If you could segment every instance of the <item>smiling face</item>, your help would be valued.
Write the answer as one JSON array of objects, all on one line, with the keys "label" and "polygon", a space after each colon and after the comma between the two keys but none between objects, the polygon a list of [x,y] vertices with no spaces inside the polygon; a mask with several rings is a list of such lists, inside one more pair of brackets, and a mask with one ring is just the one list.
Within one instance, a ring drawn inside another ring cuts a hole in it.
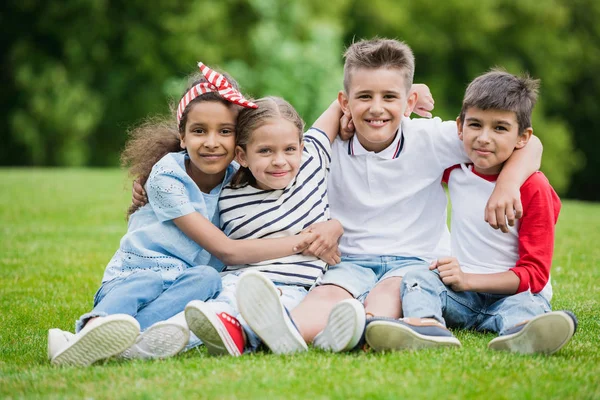
[{"label": "smiling face", "polygon": [[501,170],[504,162],[508,159],[515,149],[523,148],[527,143],[532,133],[532,128],[525,129],[523,133],[519,136],[519,128],[515,112],[491,109],[485,110],[470,106],[465,112],[464,121],[457,119],[458,132],[468,156],[473,163],[475,171],[481,174],[490,175],[498,174]]},{"label": "smiling face", "polygon": [[358,140],[365,149],[376,152],[382,151],[391,144],[400,125],[402,117],[407,111],[412,109],[416,101],[416,94],[408,95],[408,91],[402,71],[394,68],[377,68],[373,69],[359,68],[351,71],[348,93],[340,92],[338,99],[343,111],[351,116],[355,127]]},{"label": "smiling face", "polygon": [[256,181],[256,187],[263,190],[284,189],[296,176],[301,163],[303,144],[300,139],[301,133],[296,125],[282,117],[270,120],[253,131],[245,150],[239,145],[236,149],[237,159],[242,166],[249,168]]},{"label": "smiling face", "polygon": [[235,154],[235,128],[237,113],[234,107],[229,107],[218,101],[203,101],[191,105],[187,115],[187,122],[180,142],[182,149],[187,149],[190,159],[188,173],[203,191],[210,190],[219,184],[224,177],[227,167],[233,159]]}]

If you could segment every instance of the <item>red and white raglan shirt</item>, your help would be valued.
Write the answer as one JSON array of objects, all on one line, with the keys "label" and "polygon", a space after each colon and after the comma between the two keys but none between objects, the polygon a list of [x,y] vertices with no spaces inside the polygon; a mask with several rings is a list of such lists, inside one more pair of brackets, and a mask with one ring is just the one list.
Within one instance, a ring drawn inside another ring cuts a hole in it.
[{"label": "red and white raglan shirt", "polygon": [[337,138],[333,143],[331,168],[328,187],[331,217],[339,220],[345,229],[338,245],[342,255],[396,256],[415,257],[430,261],[442,255],[449,255],[449,234],[446,223],[446,212],[447,198],[441,182],[444,171],[451,166],[468,161],[463,145],[458,136],[455,121],[442,121],[438,118],[428,119],[403,119],[393,142],[385,149],[377,153],[365,149],[360,143],[356,135],[347,142]]},{"label": "red and white raglan shirt", "polygon": [[482,175],[475,172],[471,164],[461,164],[447,170],[443,178],[448,184],[452,206],[451,227],[451,239],[452,255],[458,259],[463,271],[468,273],[485,274],[497,273],[511,270],[521,279],[517,293],[529,290],[534,294],[539,293],[549,301],[552,297],[550,274],[554,245],[555,227],[561,207],[560,199],[542,172],[536,172],[527,179],[520,189],[523,215],[514,228],[510,226],[508,234],[494,229],[484,220],[485,206],[495,186],[497,175]]}]

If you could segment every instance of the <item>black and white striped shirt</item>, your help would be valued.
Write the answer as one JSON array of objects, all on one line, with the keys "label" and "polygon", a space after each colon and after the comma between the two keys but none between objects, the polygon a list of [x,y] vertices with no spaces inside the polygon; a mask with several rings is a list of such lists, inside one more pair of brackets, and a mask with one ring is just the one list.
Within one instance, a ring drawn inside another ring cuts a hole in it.
[{"label": "black and white striped shirt", "polygon": [[[331,160],[331,147],[327,134],[312,127],[304,136],[304,148],[301,165],[297,175],[284,190],[262,190],[249,185],[233,188],[229,185],[223,189],[219,202],[221,226],[226,235],[233,239],[277,238],[297,234],[313,223],[329,220],[329,204],[327,194],[327,177]],[[253,264],[226,266],[225,273],[247,268],[262,271],[274,282],[292,285],[310,286],[326,271],[326,263],[319,259],[298,254]]]}]

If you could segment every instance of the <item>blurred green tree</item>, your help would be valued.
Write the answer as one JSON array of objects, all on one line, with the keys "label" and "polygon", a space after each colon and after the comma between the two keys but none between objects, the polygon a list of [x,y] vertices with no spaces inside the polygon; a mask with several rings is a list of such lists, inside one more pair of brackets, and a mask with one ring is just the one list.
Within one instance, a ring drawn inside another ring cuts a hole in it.
[{"label": "blurred green tree", "polygon": [[600,3],[594,0],[454,0],[440,1],[374,0],[368,3],[356,0],[307,1],[277,0],[196,0],[117,1],[99,0],[64,0],[60,2],[7,1],[0,10],[0,21],[6,33],[0,42],[3,60],[0,75],[5,86],[0,93],[0,119],[5,135],[0,151],[0,165],[117,165],[119,152],[125,142],[127,128],[149,115],[168,112],[166,101],[176,101],[198,60],[231,73],[241,83],[244,91],[257,97],[269,94],[282,96],[289,100],[310,124],[335,96],[341,85],[342,49],[354,39],[377,36],[396,37],[410,44],[417,58],[416,80],[429,84],[436,99],[436,113],[446,119],[456,117],[465,87],[471,79],[496,65],[515,73],[525,71],[542,80],[541,99],[534,113],[534,131],[545,142],[543,168],[558,191],[587,199],[600,199],[600,182],[596,178],[600,163],[593,153],[600,140],[595,134],[600,86],[600,29],[595,22],[600,16]]}]

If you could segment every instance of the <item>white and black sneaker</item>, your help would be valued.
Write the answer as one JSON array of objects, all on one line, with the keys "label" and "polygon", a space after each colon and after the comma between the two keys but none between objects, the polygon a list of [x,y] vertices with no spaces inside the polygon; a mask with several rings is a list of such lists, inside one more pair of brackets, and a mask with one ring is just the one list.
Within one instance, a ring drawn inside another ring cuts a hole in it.
[{"label": "white and black sneaker", "polygon": [[250,327],[272,352],[278,354],[287,354],[306,351],[307,346],[280,299],[280,293],[272,282],[258,271],[248,271],[241,275],[236,290],[236,294],[239,312]]},{"label": "white and black sneaker", "polygon": [[553,354],[559,350],[570,341],[576,331],[577,325],[577,319],[573,313],[569,311],[556,311],[543,314],[510,329],[503,335],[496,338],[489,342],[488,348],[494,350],[507,351],[528,354],[540,353],[547,354]]},{"label": "white and black sneaker", "polygon": [[431,318],[405,318],[397,320],[389,318],[374,317],[367,322],[365,337],[367,343],[374,351],[397,350],[415,350],[424,348],[447,347],[461,347],[460,341],[442,324],[436,320]]},{"label": "white and black sneaker", "polygon": [[61,365],[87,366],[97,361],[109,358],[119,354],[133,345],[140,332],[140,325],[133,317],[123,314],[116,314],[103,317],[97,317],[92,320],[79,332],[75,334],[57,329],[50,329],[48,333],[48,355],[53,365]]},{"label": "white and black sneaker", "polygon": [[357,299],[348,299],[340,302],[334,306],[329,316],[327,324],[324,329],[320,333],[316,335],[313,341],[313,346],[327,351],[338,352],[349,351],[355,348],[360,342],[364,334],[366,320],[364,307]]}]

